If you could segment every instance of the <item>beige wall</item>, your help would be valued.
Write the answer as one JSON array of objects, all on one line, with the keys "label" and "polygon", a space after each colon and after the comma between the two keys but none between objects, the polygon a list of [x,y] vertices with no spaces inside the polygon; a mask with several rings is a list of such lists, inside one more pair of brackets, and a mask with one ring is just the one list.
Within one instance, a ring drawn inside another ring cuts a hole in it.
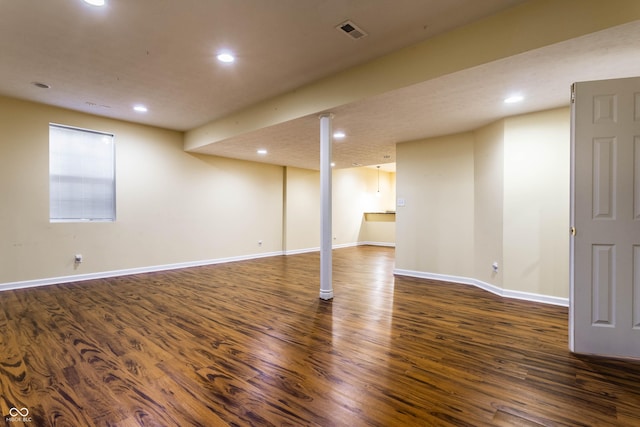
[{"label": "beige wall", "polygon": [[366,244],[384,246],[395,246],[396,225],[395,214],[381,213],[366,213],[363,217],[360,229],[359,242]]},{"label": "beige wall", "polygon": [[[97,117],[48,106],[0,97],[0,126],[3,130],[0,151],[0,281],[5,287],[15,282],[45,283],[70,276],[80,277],[186,265],[317,249],[319,245],[319,172],[187,153],[183,152],[183,133]],[[116,143],[117,221],[109,223],[49,223],[48,126],[50,122],[113,133]],[[393,208],[395,184],[394,174],[381,172],[380,186],[383,197],[377,197],[377,171],[366,167],[333,171],[334,245],[353,245],[361,242],[363,213],[367,211],[381,211]],[[83,254],[83,264],[74,265],[74,254]]]},{"label": "beige wall", "polygon": [[397,207],[396,240],[396,265],[398,269],[471,277],[474,272],[474,183],[474,159],[473,155],[474,137],[472,132],[443,137],[398,144],[396,152],[397,160],[397,198],[405,200],[405,207]]},{"label": "beige wall", "polygon": [[380,171],[380,195],[377,194],[378,186],[378,170],[371,168],[360,168],[336,169],[333,174],[333,223],[334,245],[345,245],[354,242],[374,242],[377,237],[382,238],[382,234],[378,236],[374,230],[363,229],[364,212],[379,212],[393,209],[395,189],[392,185],[392,179],[389,173]]},{"label": "beige wall", "polygon": [[[570,115],[566,108],[504,119],[474,132],[399,144],[397,148],[397,198],[405,198],[406,206],[397,208],[396,269],[468,279],[472,282],[480,282],[506,290],[505,294],[534,294],[558,298],[568,298],[568,256]],[[495,260],[499,266],[498,274],[492,271],[491,265]]]},{"label": "beige wall", "polygon": [[[269,253],[281,251],[282,245],[283,169],[277,166],[188,154],[183,151],[183,137],[181,133],[100,118],[51,107],[0,97],[0,123],[3,133],[0,143],[0,193],[2,197],[0,214],[0,283],[52,278],[101,272]],[[50,223],[48,219],[48,122],[115,133],[117,164],[117,221],[112,223]],[[74,265],[73,258],[75,253],[82,253],[85,261],[79,266]]]},{"label": "beige wall", "polygon": [[[319,172],[185,153],[181,133],[96,117],[32,103],[0,97],[0,125],[4,131],[0,146],[0,235],[0,283],[6,283],[228,259],[310,250],[319,247]],[[569,109],[560,109],[504,119],[478,131],[398,144],[398,175],[380,172],[381,197],[377,197],[377,170],[368,168],[341,169],[333,172],[334,244],[338,246],[389,240],[397,241],[396,268],[474,279],[509,290],[567,298],[568,289]],[[49,223],[48,218],[48,122],[115,133],[117,156],[117,221],[113,223]],[[393,210],[397,194],[407,205],[397,208],[397,222],[390,233],[388,224],[367,224],[363,213]],[[72,256],[82,252],[85,262],[75,267]],[[496,275],[490,268],[495,260],[501,268]]]},{"label": "beige wall", "polygon": [[509,289],[568,298],[569,294],[569,231],[570,161],[570,111],[564,108],[505,119],[504,155],[504,283]]},{"label": "beige wall", "polygon": [[[364,223],[364,212],[379,212],[394,209],[395,191],[395,173],[380,171],[380,197],[376,194],[378,189],[377,170],[370,168],[351,168],[334,170],[332,175],[333,193],[332,203],[333,213],[332,233],[334,246],[344,246],[367,242],[395,244],[395,227],[387,225],[372,229]],[[314,250],[320,246],[320,197],[319,172],[310,170],[287,167],[286,171],[285,238],[285,249],[287,253]]]},{"label": "beige wall", "polygon": [[318,171],[288,167],[286,169],[285,238],[284,250],[288,253],[294,253],[300,251],[306,251],[319,248],[320,244],[320,176]]},{"label": "beige wall", "polygon": [[[504,163],[504,121],[498,121],[475,132],[474,161],[474,270],[473,277],[486,283],[501,287],[503,286],[503,274],[501,274],[503,263],[503,235]],[[494,272],[492,266],[494,262],[498,262],[498,272]]]}]

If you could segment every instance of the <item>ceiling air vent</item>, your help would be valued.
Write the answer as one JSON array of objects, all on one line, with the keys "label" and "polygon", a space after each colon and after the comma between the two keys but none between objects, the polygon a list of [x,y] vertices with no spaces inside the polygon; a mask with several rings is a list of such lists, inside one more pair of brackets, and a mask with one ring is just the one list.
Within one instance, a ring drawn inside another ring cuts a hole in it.
[{"label": "ceiling air vent", "polygon": [[361,29],[356,24],[349,20],[347,20],[335,28],[347,35],[353,39],[359,39],[367,36],[368,34]]}]

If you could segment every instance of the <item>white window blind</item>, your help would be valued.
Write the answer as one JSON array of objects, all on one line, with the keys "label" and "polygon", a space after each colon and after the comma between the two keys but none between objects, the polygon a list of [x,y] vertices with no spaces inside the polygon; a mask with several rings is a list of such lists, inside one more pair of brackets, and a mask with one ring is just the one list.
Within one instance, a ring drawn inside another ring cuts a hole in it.
[{"label": "white window blind", "polygon": [[115,151],[114,136],[111,134],[50,124],[49,130],[50,150],[50,222],[81,221],[115,221]]}]

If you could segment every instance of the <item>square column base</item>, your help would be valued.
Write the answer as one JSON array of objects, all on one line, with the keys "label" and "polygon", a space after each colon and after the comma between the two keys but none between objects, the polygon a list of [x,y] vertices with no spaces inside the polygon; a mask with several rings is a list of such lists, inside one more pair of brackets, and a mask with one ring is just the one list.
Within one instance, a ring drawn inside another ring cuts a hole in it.
[{"label": "square column base", "polygon": [[321,290],[320,293],[320,299],[324,300],[328,300],[333,299],[333,291],[327,291]]}]

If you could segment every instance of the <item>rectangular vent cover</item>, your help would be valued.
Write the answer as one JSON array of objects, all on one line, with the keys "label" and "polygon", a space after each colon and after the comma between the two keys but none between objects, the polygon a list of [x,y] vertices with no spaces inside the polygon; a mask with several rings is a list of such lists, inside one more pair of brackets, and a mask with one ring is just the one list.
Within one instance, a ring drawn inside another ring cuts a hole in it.
[{"label": "rectangular vent cover", "polygon": [[348,20],[335,27],[340,31],[347,35],[351,38],[356,40],[367,36],[368,34],[361,29],[356,24],[349,20]]}]

